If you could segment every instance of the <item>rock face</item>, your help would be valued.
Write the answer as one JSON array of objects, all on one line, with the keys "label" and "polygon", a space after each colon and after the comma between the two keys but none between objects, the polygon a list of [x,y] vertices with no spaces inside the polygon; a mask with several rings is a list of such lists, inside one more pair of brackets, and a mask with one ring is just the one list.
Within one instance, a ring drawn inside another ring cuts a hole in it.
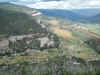
[{"label": "rock face", "polygon": [[59,45],[59,41],[56,35],[54,35],[49,33],[47,34],[39,34],[35,35],[37,34],[33,35],[32,34],[28,35],[25,35],[21,36],[17,37],[19,36],[9,38],[9,48],[14,50],[21,51],[22,51],[26,49],[33,49],[42,50],[50,48],[57,48]]},{"label": "rock face", "polygon": [[45,27],[45,31],[47,32],[38,33],[40,32],[32,34],[18,35],[14,36],[10,36],[7,38],[1,40],[0,45],[0,55],[2,56],[3,55],[4,57],[5,53],[7,56],[7,54],[20,53],[26,51],[27,49],[42,50],[53,48],[58,48],[60,43],[59,39],[56,35],[52,33],[47,30],[46,29]]},{"label": "rock face", "polygon": [[55,45],[55,43],[52,39],[51,41],[48,37],[45,37],[37,39],[40,41],[40,48],[42,48],[46,46],[49,47],[54,47]]}]

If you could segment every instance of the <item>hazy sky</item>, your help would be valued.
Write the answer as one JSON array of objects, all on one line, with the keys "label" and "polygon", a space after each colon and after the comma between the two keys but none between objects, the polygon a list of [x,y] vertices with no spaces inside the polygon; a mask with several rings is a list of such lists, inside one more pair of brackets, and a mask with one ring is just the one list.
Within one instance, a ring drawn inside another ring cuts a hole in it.
[{"label": "hazy sky", "polygon": [[12,2],[18,4],[20,4],[27,5],[27,6],[39,9],[39,8],[43,9],[41,8],[46,9],[65,9],[78,8],[100,8],[100,0],[0,0],[0,2],[9,2],[7,1]]}]

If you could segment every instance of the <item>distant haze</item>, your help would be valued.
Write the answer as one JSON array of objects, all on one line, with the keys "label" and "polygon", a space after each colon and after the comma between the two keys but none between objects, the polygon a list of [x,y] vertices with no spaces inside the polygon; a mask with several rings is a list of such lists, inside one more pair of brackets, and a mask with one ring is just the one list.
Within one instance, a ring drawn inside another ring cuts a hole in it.
[{"label": "distant haze", "polygon": [[39,9],[76,9],[89,8],[100,8],[100,0],[0,0],[0,2],[8,2],[8,1],[13,3],[27,5],[27,6]]}]

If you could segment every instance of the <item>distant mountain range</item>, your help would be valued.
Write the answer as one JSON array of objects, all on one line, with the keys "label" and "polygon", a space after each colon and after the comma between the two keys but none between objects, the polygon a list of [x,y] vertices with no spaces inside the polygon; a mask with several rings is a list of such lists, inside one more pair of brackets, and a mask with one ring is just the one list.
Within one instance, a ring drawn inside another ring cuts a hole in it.
[{"label": "distant mountain range", "polygon": [[96,15],[100,14],[100,3],[99,5],[100,1],[98,0],[73,0],[75,1],[71,0],[1,0],[0,2],[8,2],[19,5],[23,5],[33,8],[37,9],[43,13],[44,14],[50,16],[54,16],[58,17],[63,18],[74,21],[86,23],[99,23],[99,22],[96,17],[97,17]]},{"label": "distant mountain range", "polygon": [[61,18],[70,19],[68,20],[76,21],[80,20],[84,18],[84,16],[81,16],[74,12],[67,10],[61,10],[53,9],[55,10],[51,9],[37,9],[45,15],[49,16],[53,16]]},{"label": "distant mountain range", "polygon": [[[68,10],[70,9],[64,9],[62,6],[62,9],[58,9],[60,7],[57,7],[57,9],[52,9],[50,8],[53,8],[48,5],[48,7],[45,7],[49,9],[46,9],[43,8],[43,9],[38,8],[40,9],[36,9],[38,10],[44,14],[45,15],[49,16],[53,16],[57,17],[62,18],[73,21],[85,23],[100,23],[99,21],[99,17],[98,17],[100,13],[100,8],[91,8],[77,9],[72,9]],[[26,7],[28,5],[30,7],[34,7],[32,6],[31,6],[30,2],[29,5],[26,1],[26,0],[25,1],[26,3],[25,2]],[[51,3],[49,2],[53,2],[52,1],[43,0],[42,2],[46,2],[44,1]],[[40,2],[42,1],[40,0],[41,1],[37,0],[39,1],[31,0],[29,0],[33,2],[34,1],[36,2]],[[60,2],[65,0],[56,0],[55,2],[54,0],[55,4],[57,1],[60,1]],[[19,5],[18,1],[18,0],[13,1],[16,2],[14,4],[18,3]],[[23,1],[21,0],[19,0],[19,2],[22,1],[24,4],[24,0]],[[24,11],[28,13],[30,12],[26,11]],[[31,5],[36,5],[34,4],[33,4]],[[22,4],[21,4],[20,5],[24,5]],[[56,6],[56,4],[54,5]]]},{"label": "distant mountain range", "polygon": [[[92,9],[83,9],[83,10],[81,9],[81,10],[71,10],[70,12],[69,10],[57,10],[57,9],[38,9],[39,11],[42,12],[44,15],[47,15],[47,16],[54,16],[59,18],[63,18],[63,19],[71,20],[71,21],[75,21],[75,22],[82,22],[82,23],[94,23],[95,24],[95,23],[100,23],[99,21],[99,17],[100,15],[99,14],[100,14],[100,9],[93,9],[93,10]],[[96,10],[94,11],[94,10]],[[89,11],[90,10],[90,11]],[[98,11],[98,12],[97,12]]]},{"label": "distant mountain range", "polygon": [[97,23],[98,24],[99,23],[100,25],[100,9],[98,8],[93,9],[95,8],[93,8],[89,8],[91,9],[84,9],[76,10],[72,10],[72,12],[76,12],[75,13],[80,15],[81,16],[86,17],[84,18],[85,22],[90,23]]},{"label": "distant mountain range", "polygon": [[72,11],[83,16],[85,16],[89,17],[94,16],[98,14],[100,14],[100,8],[88,8],[84,9],[73,9]]},{"label": "distant mountain range", "polygon": [[96,15],[88,18],[89,20],[90,18],[90,23],[99,23],[100,25],[100,13]]}]

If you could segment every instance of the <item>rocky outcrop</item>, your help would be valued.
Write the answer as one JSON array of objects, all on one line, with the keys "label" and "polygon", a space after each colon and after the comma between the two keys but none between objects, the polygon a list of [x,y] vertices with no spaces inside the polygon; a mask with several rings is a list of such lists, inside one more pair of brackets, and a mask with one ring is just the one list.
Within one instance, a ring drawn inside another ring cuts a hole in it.
[{"label": "rocky outcrop", "polygon": [[47,34],[39,34],[35,35],[37,34],[33,35],[34,34],[20,36],[12,37],[9,39],[9,48],[15,50],[19,52],[24,50],[27,49],[33,49],[42,50],[50,48],[57,48],[59,45],[59,41],[57,36],[53,34],[49,33]]},{"label": "rocky outcrop", "polygon": [[7,35],[7,37],[2,37],[6,39],[1,39],[0,37],[0,55],[3,56],[1,55],[6,55],[10,53],[14,53],[14,54],[23,52],[27,50],[27,49],[42,50],[48,49],[51,48],[57,48],[59,44],[59,42],[58,37],[49,31],[47,27],[44,23],[44,20],[42,23],[41,18],[43,16],[42,13],[41,13],[36,10],[35,9],[22,6],[6,3],[2,4],[0,6],[1,15],[0,16],[0,24],[1,28],[0,30],[0,34],[5,35]]}]

